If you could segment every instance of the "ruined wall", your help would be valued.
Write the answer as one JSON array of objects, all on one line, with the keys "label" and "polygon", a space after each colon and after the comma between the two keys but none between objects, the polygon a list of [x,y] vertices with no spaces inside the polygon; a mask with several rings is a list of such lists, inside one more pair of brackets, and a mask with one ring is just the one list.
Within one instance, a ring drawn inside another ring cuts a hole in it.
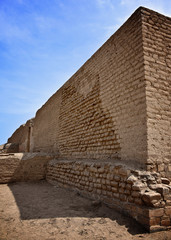
[{"label": "ruined wall", "polygon": [[143,38],[144,58],[145,70],[146,90],[147,112],[147,124],[148,146],[148,170],[154,170],[160,172],[164,176],[168,176],[171,180],[171,19],[155,12],[143,9]]},{"label": "ruined wall", "polygon": [[77,161],[65,161],[53,160],[49,162],[46,177],[47,181],[55,185],[60,185],[64,187],[72,188],[84,195],[96,200],[99,200],[104,202],[112,207],[117,208],[118,210],[128,214],[134,218],[143,225],[150,231],[155,231],[164,229],[170,226],[171,222],[171,187],[168,180],[164,178],[161,178],[160,174],[156,172],[152,173],[144,171],[139,171],[128,168],[124,166],[114,164],[111,162],[107,162]]},{"label": "ruined wall", "polygon": [[12,135],[8,140],[8,143],[12,143],[19,144],[19,152],[28,152],[32,151],[33,147],[33,140],[32,136],[33,132],[33,124],[34,120],[33,119],[26,121],[26,124],[21,125]]},{"label": "ruined wall", "polygon": [[13,154],[1,154],[0,157],[0,184],[3,183],[15,182],[24,181],[35,181],[45,179],[47,169],[47,165],[50,160],[53,159],[53,156],[45,154],[35,153],[17,153]]},{"label": "ruined wall", "polygon": [[41,109],[37,112],[34,124],[34,129],[33,133],[34,139],[34,151],[57,152],[61,157],[71,158],[86,158],[105,159],[112,158],[131,163],[144,164],[147,158],[146,113],[144,71],[142,37],[142,33],[141,10],[139,8],[128,20],[69,80],[64,85],[61,89],[57,91]]}]

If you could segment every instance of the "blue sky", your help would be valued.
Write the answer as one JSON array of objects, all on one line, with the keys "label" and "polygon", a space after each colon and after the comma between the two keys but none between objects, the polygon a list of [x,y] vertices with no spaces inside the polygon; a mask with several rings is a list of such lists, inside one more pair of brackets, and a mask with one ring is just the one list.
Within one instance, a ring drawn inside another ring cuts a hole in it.
[{"label": "blue sky", "polygon": [[5,143],[14,131],[18,127],[29,119],[35,116],[36,111],[47,101],[49,97],[69,79],[81,66],[126,20],[139,6],[144,6],[150,8],[171,17],[171,0],[70,0],[0,0],[0,104],[0,144]]}]

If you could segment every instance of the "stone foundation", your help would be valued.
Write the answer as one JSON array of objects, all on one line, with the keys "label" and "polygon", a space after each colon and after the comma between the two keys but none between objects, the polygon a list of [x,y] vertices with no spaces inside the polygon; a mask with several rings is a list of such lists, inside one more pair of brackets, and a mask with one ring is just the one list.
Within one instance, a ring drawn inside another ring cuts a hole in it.
[{"label": "stone foundation", "polygon": [[162,177],[156,172],[151,173],[146,171],[140,171],[128,169],[127,167],[119,165],[115,165],[109,162],[89,162],[75,161],[53,160],[49,162],[46,177],[47,181],[53,184],[59,184],[65,187],[73,188],[85,196],[102,201],[108,205],[130,215],[131,216],[143,225],[150,231],[155,231],[169,228],[171,221],[171,186],[168,179]]}]

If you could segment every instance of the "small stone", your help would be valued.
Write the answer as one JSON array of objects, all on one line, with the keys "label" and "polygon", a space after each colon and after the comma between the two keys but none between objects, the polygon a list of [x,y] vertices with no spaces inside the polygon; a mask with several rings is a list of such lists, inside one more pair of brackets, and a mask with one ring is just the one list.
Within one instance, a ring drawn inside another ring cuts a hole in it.
[{"label": "small stone", "polygon": [[118,199],[119,197],[119,193],[113,193],[113,197]]},{"label": "small stone", "polygon": [[102,168],[98,168],[98,172],[100,173],[104,173],[105,170],[104,167],[100,167]]},{"label": "small stone", "polygon": [[118,172],[119,172],[120,175],[127,176],[130,174],[130,170],[124,168],[120,168]]},{"label": "small stone", "polygon": [[150,226],[155,225],[160,225],[160,217],[153,217],[151,218],[150,218],[149,222]]},{"label": "small stone", "polygon": [[120,181],[120,177],[116,175],[115,175],[113,179],[118,182]]},{"label": "small stone", "polygon": [[142,200],[139,198],[135,198],[134,201],[136,204],[141,205],[142,205]]},{"label": "small stone", "polygon": [[166,215],[170,216],[171,218],[171,207],[166,207],[165,210]]},{"label": "small stone", "polygon": [[127,179],[127,183],[133,184],[134,183],[139,179],[133,175],[129,176]]},{"label": "small stone", "polygon": [[120,200],[122,201],[126,201],[127,198],[126,195],[120,193],[119,196]]},{"label": "small stone", "polygon": [[165,178],[161,178],[162,183],[165,184],[169,185],[170,183],[169,179]]},{"label": "small stone", "polygon": [[149,215],[150,219],[152,217],[162,217],[164,213],[164,209],[162,208],[158,208],[160,209],[155,209],[149,210]]},{"label": "small stone", "polygon": [[132,189],[138,191],[139,191],[145,188],[146,186],[144,183],[140,182],[136,182],[132,185]]},{"label": "small stone", "polygon": [[151,205],[153,200],[157,200],[157,201],[161,200],[161,194],[159,193],[157,193],[153,191],[148,191],[150,192],[146,192],[142,194],[142,199],[147,205]]},{"label": "small stone", "polygon": [[161,220],[161,225],[164,226],[170,226],[171,222],[170,223],[170,218],[165,219]]},{"label": "small stone", "polygon": [[169,188],[165,186],[164,186],[161,184],[153,184],[149,186],[151,188],[149,189],[155,190],[160,193],[160,194],[165,195],[169,194]]},{"label": "small stone", "polygon": [[131,193],[132,197],[134,197],[135,198],[140,196],[140,192],[138,191],[132,191],[132,195]]},{"label": "small stone", "polygon": [[118,189],[114,187],[112,187],[112,192],[117,193],[118,191]]},{"label": "small stone", "polygon": [[111,186],[114,187],[118,187],[118,182],[112,181],[111,182]]}]

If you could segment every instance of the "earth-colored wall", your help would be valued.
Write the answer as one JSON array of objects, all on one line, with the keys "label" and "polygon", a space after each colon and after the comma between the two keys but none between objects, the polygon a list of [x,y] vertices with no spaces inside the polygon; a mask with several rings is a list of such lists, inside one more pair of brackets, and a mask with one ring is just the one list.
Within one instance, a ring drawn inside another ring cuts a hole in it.
[{"label": "earth-colored wall", "polygon": [[32,136],[33,126],[33,119],[31,119],[27,121],[26,124],[21,125],[12,135],[8,140],[8,143],[15,143],[19,144],[19,152],[30,152],[33,148],[33,140]]},{"label": "earth-colored wall", "polygon": [[154,170],[160,172],[164,176],[171,178],[171,19],[155,12],[143,10],[143,38],[144,58],[145,70],[146,90],[147,112],[147,132],[148,140],[147,138],[148,148],[148,170]]},{"label": "earth-colored wall", "polygon": [[29,145],[29,150],[36,152],[50,152],[61,158],[76,159],[89,159],[106,160],[111,159],[115,162],[119,162],[126,163],[130,166],[142,167],[148,170],[161,172],[162,175],[171,179],[171,65],[171,19],[153,11],[140,7],[126,22],[84,65],[39,109],[34,120],[34,127],[31,131],[30,138],[30,144],[28,144],[28,131],[27,126],[18,128],[8,142],[20,143],[20,151],[27,151]]},{"label": "earth-colored wall", "polygon": [[24,181],[35,181],[45,179],[46,175],[47,167],[48,162],[53,159],[53,156],[41,153],[15,153],[13,154],[1,154],[0,157],[0,184],[3,183],[15,182]]},{"label": "earth-colored wall", "polygon": [[142,36],[142,30],[141,11],[139,8],[129,19],[68,81],[49,100],[37,113],[35,118],[33,135],[34,139],[34,151],[57,152],[60,156],[70,158],[86,158],[105,159],[110,158],[140,164],[144,164],[147,157],[146,111],[143,55]]}]

